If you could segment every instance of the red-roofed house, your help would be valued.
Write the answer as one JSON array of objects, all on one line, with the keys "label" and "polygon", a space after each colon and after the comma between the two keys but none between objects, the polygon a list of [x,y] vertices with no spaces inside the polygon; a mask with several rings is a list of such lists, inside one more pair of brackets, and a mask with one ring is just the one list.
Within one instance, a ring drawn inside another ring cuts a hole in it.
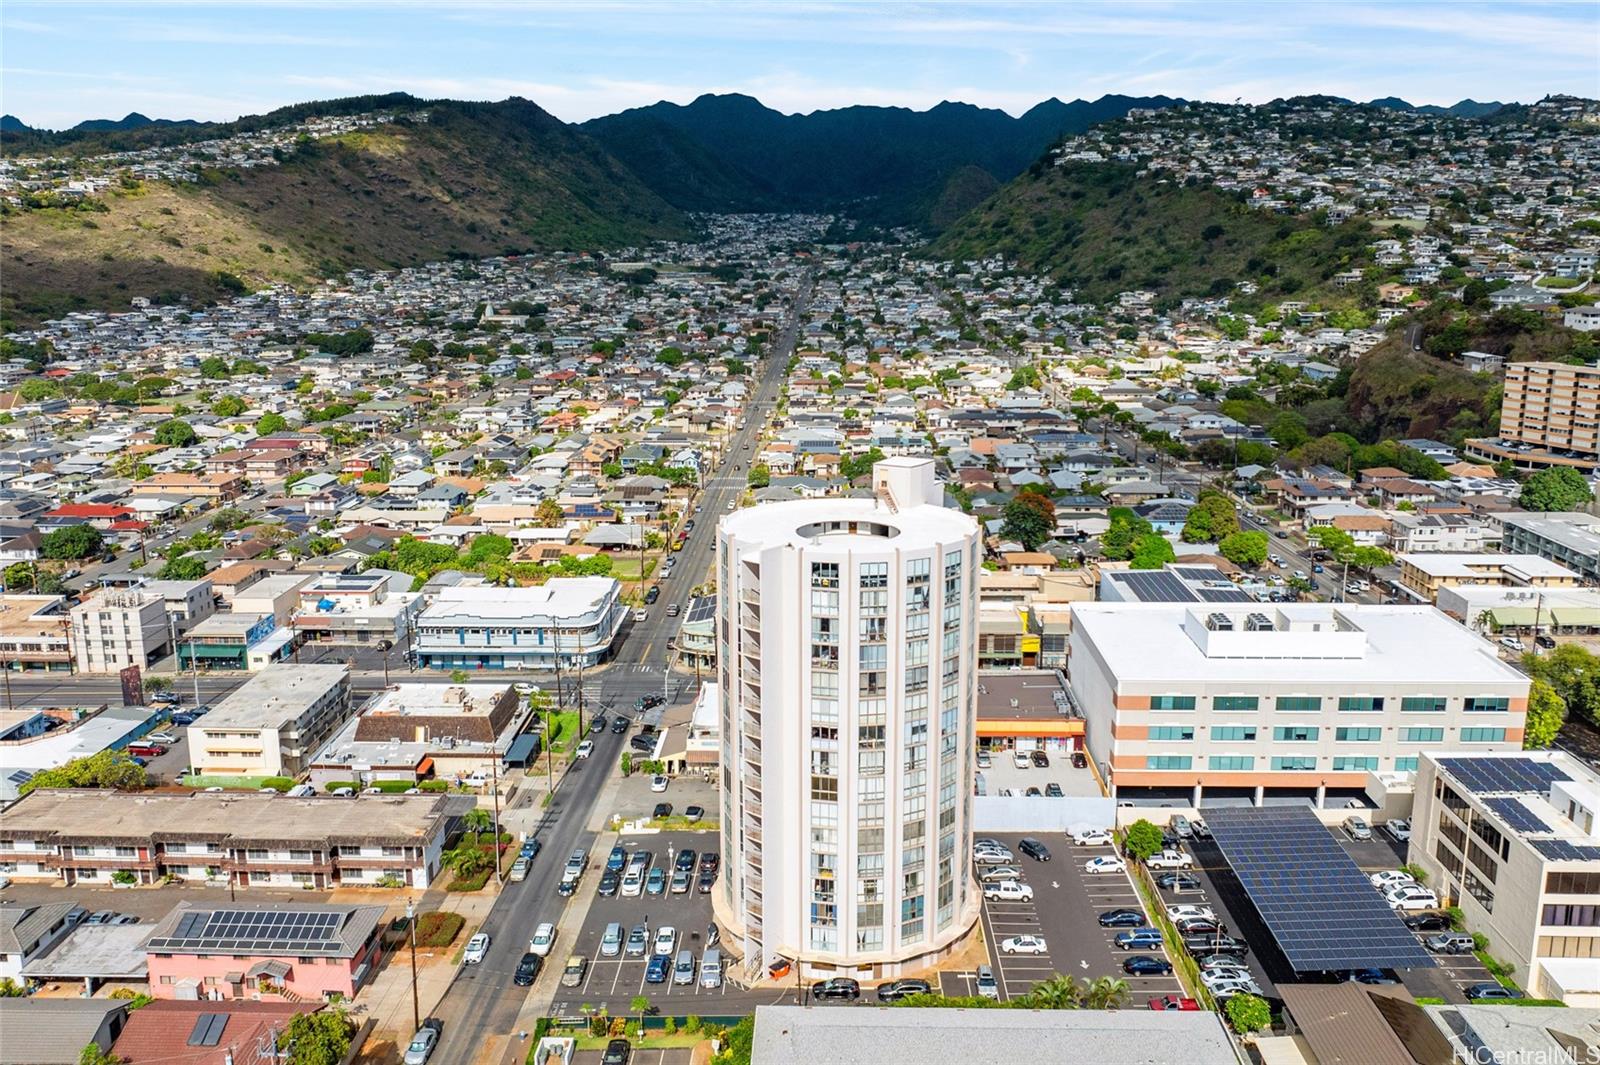
[{"label": "red-roofed house", "polygon": [[112,504],[65,504],[40,515],[40,524],[44,526],[61,526],[84,523],[106,530],[114,523],[134,517],[136,512],[129,507]]},{"label": "red-roofed house", "polygon": [[264,1001],[196,1001],[158,1000],[131,1012],[111,1052],[128,1065],[244,1065],[277,1065],[272,1054],[258,1055],[259,1050],[268,1050],[274,1031],[280,1036],[295,1016],[323,1008],[321,1003]]}]

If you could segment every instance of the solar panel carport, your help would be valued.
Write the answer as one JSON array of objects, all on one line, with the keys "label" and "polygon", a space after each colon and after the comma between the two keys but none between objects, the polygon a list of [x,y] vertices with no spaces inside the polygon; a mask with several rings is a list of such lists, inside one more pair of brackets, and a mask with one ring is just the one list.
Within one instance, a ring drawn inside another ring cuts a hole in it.
[{"label": "solar panel carport", "polygon": [[1205,821],[1230,867],[1293,970],[1303,973],[1368,968],[1408,969],[1433,967],[1432,959],[1317,817],[1303,806],[1207,808]]}]

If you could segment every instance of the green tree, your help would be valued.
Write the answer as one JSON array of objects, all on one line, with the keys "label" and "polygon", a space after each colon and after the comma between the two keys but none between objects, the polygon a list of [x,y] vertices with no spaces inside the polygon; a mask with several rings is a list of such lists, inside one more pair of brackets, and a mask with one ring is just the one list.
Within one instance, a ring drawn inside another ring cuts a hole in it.
[{"label": "green tree", "polygon": [[200,375],[204,378],[210,380],[218,380],[227,379],[230,375],[230,368],[226,360],[218,356],[211,356],[202,360],[199,365]]},{"label": "green tree", "polygon": [[1176,560],[1175,550],[1165,536],[1153,532],[1145,534],[1134,542],[1130,562],[1130,569],[1159,569],[1165,564]]},{"label": "green tree", "polygon": [[476,844],[462,843],[446,853],[443,857],[444,862],[453,872],[458,880],[469,880],[492,864],[491,857]]},{"label": "green tree", "polygon": [[60,766],[38,771],[18,789],[22,795],[38,788],[92,788],[122,790],[136,790],[148,786],[147,772],[124,751],[105,750],[93,755],[71,760]]},{"label": "green tree", "polygon": [[1523,485],[1519,498],[1520,505],[1526,510],[1546,512],[1579,510],[1594,498],[1585,477],[1575,469],[1560,467],[1553,467],[1533,473]]},{"label": "green tree", "polygon": [[1353,548],[1349,554],[1348,560],[1351,565],[1370,574],[1377,568],[1392,565],[1394,561],[1393,555],[1384,549],[1369,545],[1360,545]]},{"label": "green tree", "polygon": [[1318,526],[1307,531],[1308,539],[1314,540],[1336,560],[1342,562],[1351,562],[1356,548],[1354,538],[1348,533],[1332,526]]},{"label": "green tree", "polygon": [[118,1065],[125,1060],[111,1051],[102,1049],[98,1043],[90,1042],[82,1050],[79,1056],[78,1065]]},{"label": "green tree", "polygon": [[651,1008],[651,1002],[648,996],[636,995],[630,1001],[630,1012],[637,1015],[639,1019],[640,1038],[642,1039],[644,1034],[644,1018]]},{"label": "green tree", "polygon": [[194,443],[199,438],[192,427],[186,422],[179,419],[170,419],[157,427],[154,434],[154,442],[168,446],[177,447],[186,447]]},{"label": "green tree", "polygon": [[157,574],[158,579],[187,581],[200,580],[208,571],[209,567],[205,560],[197,555],[183,554],[166,561]]},{"label": "green tree", "polygon": [[288,422],[282,415],[275,413],[267,413],[258,418],[254,427],[256,433],[260,436],[269,436],[284,431],[288,427]]},{"label": "green tree", "polygon": [[1161,850],[1163,846],[1163,834],[1159,828],[1147,820],[1142,818],[1135,821],[1127,830],[1124,845],[1125,852],[1140,860],[1145,859]]},{"label": "green tree", "polygon": [[1128,508],[1114,507],[1108,511],[1109,528],[1101,538],[1101,553],[1107,560],[1126,560],[1131,556],[1135,541],[1152,531],[1150,523]]},{"label": "green tree", "polygon": [[466,830],[477,833],[489,830],[492,826],[492,816],[490,812],[480,807],[474,807],[463,816],[463,823]]},{"label": "green tree", "polygon": [[1130,988],[1126,981],[1120,978],[1103,976],[1092,979],[1083,989],[1083,1004],[1085,1008],[1099,1010],[1116,1009],[1126,1004],[1130,996]]},{"label": "green tree", "polygon": [[1215,492],[1206,494],[1190,510],[1181,533],[1181,539],[1187,543],[1210,543],[1217,542],[1239,531],[1239,525],[1235,506],[1227,497]]},{"label": "green tree", "polygon": [[87,524],[82,524],[63,527],[45,535],[40,542],[40,553],[45,559],[60,560],[79,560],[101,553],[104,546],[104,538],[99,530]]},{"label": "green tree", "polygon": [[1247,1034],[1267,1029],[1271,1024],[1271,1011],[1267,1002],[1259,996],[1248,994],[1240,994],[1227,999],[1224,1009],[1230,1023],[1238,1034]]},{"label": "green tree", "polygon": [[342,1009],[326,1008],[315,1012],[297,1014],[291,1019],[280,1038],[279,1049],[287,1052],[287,1065],[339,1065],[349,1053],[353,1033],[351,1023]]},{"label": "green tree", "polygon": [[211,407],[212,412],[220,417],[229,418],[235,417],[247,410],[247,404],[237,396],[230,394],[225,394],[213,403]]},{"label": "green tree", "polygon": [[751,1065],[753,1054],[755,1017],[751,1013],[727,1030],[722,1040],[723,1050],[713,1060],[712,1065]]},{"label": "green tree", "polygon": [[1546,654],[1523,656],[1523,667],[1530,675],[1549,684],[1565,703],[1568,713],[1578,715],[1600,726],[1600,657],[1575,644],[1564,644]]},{"label": "green tree", "polygon": [[845,479],[852,480],[870,473],[873,465],[880,461],[885,457],[880,448],[873,447],[867,453],[858,456],[842,457],[840,464],[840,473]]},{"label": "green tree", "polygon": [[771,470],[766,464],[756,463],[751,466],[748,475],[748,485],[752,488],[759,489],[768,487],[771,483]]},{"label": "green tree", "polygon": [[565,520],[563,509],[555,499],[548,497],[540,501],[536,511],[536,523],[539,528],[555,528],[561,526]]},{"label": "green tree", "polygon": [[1237,532],[1222,539],[1218,546],[1219,552],[1229,561],[1241,566],[1259,566],[1266,561],[1269,551],[1269,542],[1266,533],[1252,530]]},{"label": "green tree", "polygon": [[1544,749],[1550,747],[1565,722],[1567,711],[1566,703],[1549,683],[1536,677],[1530,684],[1523,742],[1524,749]]},{"label": "green tree", "polygon": [[1034,551],[1054,534],[1056,522],[1055,505],[1049,496],[1033,489],[1024,489],[1004,507],[1001,537],[1017,540],[1029,551]]}]

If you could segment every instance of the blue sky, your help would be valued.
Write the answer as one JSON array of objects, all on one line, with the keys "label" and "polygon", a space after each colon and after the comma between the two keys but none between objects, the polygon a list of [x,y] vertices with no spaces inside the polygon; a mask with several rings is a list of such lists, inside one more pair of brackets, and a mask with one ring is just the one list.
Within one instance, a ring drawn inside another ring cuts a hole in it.
[{"label": "blue sky", "polygon": [[704,92],[742,91],[788,113],[861,103],[926,108],[948,98],[1019,113],[1041,99],[1153,94],[1260,103],[1278,96],[1318,92],[1363,99],[1394,94],[1416,103],[1452,103],[1461,98],[1531,100],[1555,91],[1600,97],[1600,3],[1382,3],[1378,2],[916,3],[737,2],[342,3],[86,3],[7,0],[0,12],[0,109],[51,129],[137,110],[153,117],[224,119],[309,99],[398,90],[425,96],[488,99],[524,95],[563,119],[577,121],[662,99],[685,102]]}]

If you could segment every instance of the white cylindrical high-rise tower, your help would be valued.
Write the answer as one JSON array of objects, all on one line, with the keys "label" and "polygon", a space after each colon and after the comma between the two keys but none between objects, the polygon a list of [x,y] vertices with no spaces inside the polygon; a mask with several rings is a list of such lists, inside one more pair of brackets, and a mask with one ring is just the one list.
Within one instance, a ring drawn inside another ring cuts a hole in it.
[{"label": "white cylindrical high-rise tower", "polygon": [[724,873],[714,892],[715,911],[752,970],[784,956],[812,975],[896,976],[947,955],[976,923],[980,905],[970,848],[974,761],[979,525],[960,511],[945,508],[931,459],[895,458],[873,466],[873,498],[834,498],[765,504],[728,515],[719,525],[717,562],[719,671],[722,690],[722,818]]}]

